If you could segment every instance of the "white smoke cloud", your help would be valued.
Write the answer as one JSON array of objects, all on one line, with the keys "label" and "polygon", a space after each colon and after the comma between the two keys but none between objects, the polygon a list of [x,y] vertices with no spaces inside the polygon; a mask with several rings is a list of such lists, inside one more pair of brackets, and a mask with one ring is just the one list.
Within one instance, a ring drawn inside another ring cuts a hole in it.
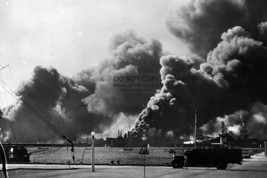
[{"label": "white smoke cloud", "polygon": [[260,113],[256,114],[255,114],[251,117],[253,117],[257,123],[266,125],[267,123],[267,121],[265,117]]}]

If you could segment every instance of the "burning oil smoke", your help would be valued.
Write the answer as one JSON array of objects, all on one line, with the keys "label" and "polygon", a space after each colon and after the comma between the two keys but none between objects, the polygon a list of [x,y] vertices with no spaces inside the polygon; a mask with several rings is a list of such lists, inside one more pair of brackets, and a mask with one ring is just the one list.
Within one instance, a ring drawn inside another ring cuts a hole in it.
[{"label": "burning oil smoke", "polygon": [[[122,92],[120,87],[114,87],[114,75],[124,76],[145,74],[155,74],[160,76],[158,72],[160,68],[159,59],[162,53],[161,44],[157,40],[147,41],[138,37],[132,32],[126,32],[128,33],[115,35],[112,41],[110,58],[99,64],[96,68],[83,71],[76,75],[73,79],[65,77],[59,74],[56,69],[40,67],[36,67],[32,79],[28,82],[22,85],[18,95],[22,100],[27,102],[34,110],[42,115],[44,119],[71,139],[75,140],[77,136],[84,134],[89,134],[92,130],[97,131],[103,131],[107,129],[114,123],[123,116],[133,117],[142,109],[144,104],[156,90],[155,88],[142,94],[135,92]],[[20,101],[15,105],[4,109],[4,116],[12,121],[14,129],[13,135],[19,135],[17,139],[21,142],[44,141],[52,140],[51,137],[57,139],[56,134],[45,127],[45,125],[37,119],[35,115],[30,112],[27,106]],[[131,118],[128,123],[133,122]],[[32,138],[33,134],[37,139]],[[158,83],[160,86],[160,79]]]},{"label": "burning oil smoke", "polygon": [[92,112],[106,115],[111,116],[120,112],[124,112],[130,114],[134,114],[138,113],[141,109],[143,104],[148,100],[151,95],[151,93],[142,94],[138,93],[132,94],[134,93],[128,93],[122,92],[120,88],[114,87],[114,76],[118,75],[121,76],[133,76],[138,75],[141,73],[155,74],[159,75],[158,72],[160,68],[159,61],[160,56],[161,58],[161,51],[162,51],[160,42],[156,41],[147,42],[140,38],[136,37],[133,33],[130,33],[126,35],[116,35],[113,40],[111,47],[113,55],[113,58],[106,61],[95,71],[92,77],[96,80],[95,92],[91,95],[84,99],[84,103],[88,104],[88,110]]},{"label": "burning oil smoke", "polygon": [[172,12],[171,12],[167,21],[167,25],[170,30],[172,34],[186,42],[190,48],[193,52],[205,57],[209,51],[216,47],[217,43],[220,42],[220,37],[222,33],[226,31],[226,30],[235,26],[241,26],[249,32],[255,36],[253,37],[257,40],[265,35],[265,39],[264,42],[266,42],[266,32],[264,35],[261,31],[257,31],[259,26],[263,27],[266,19],[266,14],[265,10],[267,6],[266,2],[263,0],[257,0],[253,1],[247,0],[239,0],[235,1],[227,0],[190,0],[185,2],[183,6],[175,7]]},{"label": "burning oil smoke", "polygon": [[[191,134],[192,130],[195,109],[199,110],[199,124],[207,134],[212,134],[216,129],[216,124],[222,120],[234,128],[242,119],[248,122],[248,127],[255,136],[266,136],[266,126],[267,52],[266,48],[267,36],[267,14],[266,10],[267,4],[264,0],[239,0],[235,1],[227,0],[189,0],[182,6],[178,7],[172,11],[167,21],[167,26],[172,34],[185,42],[195,55],[194,59],[175,55],[162,56],[162,46],[158,40],[147,41],[137,36],[131,32],[115,35],[110,46],[111,53],[109,58],[94,68],[81,72],[71,79],[61,75],[53,68],[36,67],[32,80],[22,86],[19,93],[19,97],[28,102],[52,124],[73,139],[80,135],[88,133],[92,130],[108,130],[112,124],[113,129],[120,128],[118,122],[129,117],[131,123],[149,99],[147,106],[139,115],[135,128],[137,132],[148,128],[150,135],[162,136]],[[36,135],[44,141],[49,140],[55,135],[41,128],[42,124],[34,117],[30,115],[26,106],[19,102],[17,104],[4,110],[4,116],[13,120],[16,130],[23,130],[20,134],[20,141],[28,141],[29,135]],[[140,76],[145,73],[161,75],[162,88],[157,92],[155,88],[148,92],[123,92],[121,87],[114,87],[114,76]]]},{"label": "burning oil smoke", "polygon": [[254,109],[260,106],[264,108],[267,101],[267,74],[266,70],[267,66],[267,50],[265,45],[266,39],[266,27],[267,14],[265,10],[267,3],[262,0],[251,1],[247,0],[234,1],[226,0],[201,1],[193,0],[187,2],[185,5],[174,10],[167,22],[170,31],[177,37],[185,41],[193,52],[201,57],[206,58],[205,62],[200,65],[199,69],[194,68],[194,61],[188,58],[171,55],[162,57],[160,61],[161,65],[161,76],[163,85],[162,89],[153,96],[147,104],[147,108],[143,110],[136,125],[136,131],[144,129],[156,128],[164,131],[163,136],[169,130],[173,130],[175,135],[188,134],[192,131],[195,109],[199,110],[199,125],[207,124],[204,130],[208,133],[212,133],[214,128],[220,119],[215,120],[218,117],[225,117],[229,125],[234,127],[236,123],[231,115],[233,113],[240,110],[247,112],[254,110],[253,114],[248,114],[249,129],[257,136],[266,137],[266,114],[256,114]]}]

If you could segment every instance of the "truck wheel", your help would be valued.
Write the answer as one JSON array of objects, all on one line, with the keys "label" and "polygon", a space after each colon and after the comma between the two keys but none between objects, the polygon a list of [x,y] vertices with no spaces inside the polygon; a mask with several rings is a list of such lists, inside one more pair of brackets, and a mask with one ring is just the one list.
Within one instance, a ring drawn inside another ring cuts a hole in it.
[{"label": "truck wheel", "polygon": [[178,161],[173,161],[172,163],[172,167],[175,168],[182,168],[183,166],[181,163],[180,165]]},{"label": "truck wheel", "polygon": [[225,163],[218,163],[216,167],[218,170],[225,170],[227,166],[227,164]]}]

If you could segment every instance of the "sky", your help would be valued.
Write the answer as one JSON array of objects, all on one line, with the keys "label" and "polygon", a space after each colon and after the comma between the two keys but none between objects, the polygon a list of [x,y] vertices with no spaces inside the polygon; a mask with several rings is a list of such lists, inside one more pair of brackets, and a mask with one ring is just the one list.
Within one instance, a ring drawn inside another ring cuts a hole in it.
[{"label": "sky", "polygon": [[[6,83],[11,88],[16,91],[21,84],[31,78],[34,68],[39,65],[46,67],[54,67],[63,75],[70,77],[81,71],[97,65],[109,55],[109,50],[110,38],[115,34],[133,30],[138,36],[143,37],[148,40],[153,39],[157,39],[162,43],[163,49],[173,54],[186,55],[188,52],[187,48],[167,30],[166,23],[166,16],[168,11],[174,3],[172,0],[126,0],[66,0],[18,0],[6,1],[0,0],[0,67],[9,66],[0,71],[0,79]],[[5,90],[1,87],[1,108],[15,101],[7,95]]]}]

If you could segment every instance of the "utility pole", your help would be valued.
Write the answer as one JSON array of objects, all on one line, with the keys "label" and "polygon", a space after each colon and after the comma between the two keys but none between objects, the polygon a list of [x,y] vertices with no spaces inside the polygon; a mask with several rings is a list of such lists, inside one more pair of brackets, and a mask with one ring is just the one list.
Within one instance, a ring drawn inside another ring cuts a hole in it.
[{"label": "utility pole", "polygon": [[0,157],[2,160],[2,170],[5,178],[9,178],[6,166],[7,162],[6,160],[7,160],[4,148],[1,142],[0,143],[0,156],[2,157]]},{"label": "utility pole", "polygon": [[5,132],[4,128],[3,124],[4,126],[3,119],[0,115],[0,123],[1,125],[0,129],[2,133],[0,134],[2,134],[1,141],[4,142]]}]

